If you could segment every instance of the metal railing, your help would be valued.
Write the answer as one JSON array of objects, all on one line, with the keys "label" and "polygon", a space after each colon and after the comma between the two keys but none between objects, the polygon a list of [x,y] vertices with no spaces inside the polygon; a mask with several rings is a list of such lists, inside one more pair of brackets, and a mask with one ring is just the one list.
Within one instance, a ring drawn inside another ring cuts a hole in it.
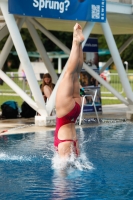
[{"label": "metal railing", "polygon": [[[124,90],[120,80],[120,78],[118,74],[119,73],[110,73],[110,79],[109,84],[116,90],[121,94],[124,94]],[[130,83],[132,90],[133,88],[133,73],[127,73],[128,79]],[[102,84],[101,86],[101,94],[111,94],[111,92],[106,89]]]},{"label": "metal railing", "polygon": [[[0,111],[1,109],[1,105],[6,101],[12,100],[17,102],[20,108],[24,100],[17,94],[16,93],[12,88],[0,79]],[[29,86],[28,81],[27,82],[26,78],[22,77],[23,76],[18,76],[18,73],[13,73],[14,75],[12,78],[11,73],[6,73],[17,85],[31,97],[32,97],[32,93]],[[40,86],[41,82],[42,81],[38,81],[38,85]]]},{"label": "metal railing", "polygon": [[[109,84],[116,90],[120,93],[122,94],[124,91],[121,83],[120,78],[118,74],[119,73],[112,73],[108,76],[110,76],[110,79]],[[101,94],[111,94],[111,92],[106,89],[102,84],[101,86]]]},{"label": "metal railing", "polygon": [[[10,76],[12,75],[9,73],[5,73],[22,89],[22,90],[29,94],[31,93],[31,91],[27,80],[26,77],[20,76],[18,76],[18,73],[15,73],[14,76]],[[12,94],[16,94],[17,97],[17,95],[10,86],[9,86],[0,79],[0,95],[6,94],[4,95],[10,95],[10,93]],[[38,82],[39,86],[41,84],[41,80],[39,81]]]},{"label": "metal railing", "polygon": [[97,94],[97,89],[95,89],[94,91],[93,89],[94,95],[90,94],[88,94],[84,96],[83,97],[82,101],[81,112],[79,118],[79,125],[81,125],[82,121],[83,111],[85,99],[86,97],[90,97],[92,100],[92,106],[94,106],[95,113],[97,118],[98,124],[100,124],[98,113],[95,105],[95,101]]}]

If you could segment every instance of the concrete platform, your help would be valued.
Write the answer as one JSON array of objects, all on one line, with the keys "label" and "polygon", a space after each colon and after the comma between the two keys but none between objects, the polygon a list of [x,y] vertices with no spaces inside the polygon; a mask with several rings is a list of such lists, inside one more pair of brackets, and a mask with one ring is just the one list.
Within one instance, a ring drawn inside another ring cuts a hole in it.
[{"label": "concrete platform", "polygon": [[[0,135],[4,135],[18,133],[38,132],[48,131],[53,130],[55,130],[55,127],[39,127],[35,126],[34,122],[34,118],[28,118],[30,119],[23,118],[19,118],[17,119],[0,119]],[[126,111],[129,109],[123,104],[119,104],[117,105],[111,105],[107,106],[107,105],[102,107],[103,109],[103,110],[102,114],[99,114],[99,118],[104,119],[126,119]],[[96,115],[94,114],[84,115],[84,118],[96,118]],[[85,126],[86,127],[93,126],[98,126],[98,124],[96,123],[94,124],[89,124],[85,125]],[[84,126],[82,124],[83,128]]]}]

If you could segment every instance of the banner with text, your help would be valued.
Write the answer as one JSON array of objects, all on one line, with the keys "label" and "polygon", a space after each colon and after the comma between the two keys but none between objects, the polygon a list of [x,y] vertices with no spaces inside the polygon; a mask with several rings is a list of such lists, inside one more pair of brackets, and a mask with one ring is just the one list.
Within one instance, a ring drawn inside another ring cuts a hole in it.
[{"label": "banner with text", "polygon": [[[83,111],[86,112],[95,112],[94,107],[92,104],[93,102],[92,97],[94,98],[95,96],[95,105],[98,112],[102,112],[102,108],[101,97],[100,85],[99,82],[86,71],[83,69],[82,68],[80,75],[80,83],[83,88],[85,95],[89,95],[85,97],[87,98],[86,99]],[[84,62],[88,65],[88,69],[89,67],[92,69],[97,73],[99,74],[99,64],[98,47],[98,40],[95,38],[89,38],[86,43],[84,49],[83,47],[84,57]],[[96,93],[96,98],[95,95],[95,91]]]},{"label": "banner with text", "polygon": [[70,20],[89,21],[96,22],[105,22],[106,20],[106,0],[10,0],[8,1],[9,7],[9,13],[14,14],[28,16],[36,17],[49,18],[59,19]]}]

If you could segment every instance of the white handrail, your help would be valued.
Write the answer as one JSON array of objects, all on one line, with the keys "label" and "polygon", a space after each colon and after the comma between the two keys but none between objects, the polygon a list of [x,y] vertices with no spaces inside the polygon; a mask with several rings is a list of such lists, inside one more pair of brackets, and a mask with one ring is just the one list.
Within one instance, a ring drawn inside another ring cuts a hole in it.
[{"label": "white handrail", "polygon": [[85,98],[86,97],[90,96],[92,99],[92,106],[94,106],[94,108],[96,115],[98,123],[99,125],[100,123],[98,115],[95,104],[95,99],[97,94],[97,90],[95,90],[94,98],[93,95],[87,95],[83,96],[82,104],[81,109],[79,120],[79,125],[81,125],[83,113],[83,110]]}]

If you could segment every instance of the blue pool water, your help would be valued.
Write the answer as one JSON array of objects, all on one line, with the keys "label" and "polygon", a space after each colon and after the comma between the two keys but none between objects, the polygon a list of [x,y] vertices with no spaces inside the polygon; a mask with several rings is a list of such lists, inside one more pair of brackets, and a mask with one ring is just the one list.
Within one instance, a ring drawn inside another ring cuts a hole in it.
[{"label": "blue pool water", "polygon": [[4,136],[0,138],[0,200],[23,200],[27,199],[32,200],[39,200],[43,199],[60,200],[68,199],[73,200],[77,199],[90,200],[122,200],[133,199],[133,124],[127,123],[121,124],[107,124],[96,127],[83,128],[78,128],[77,130],[81,151],[81,157],[76,161],[71,160],[72,165],[66,168],[60,169],[59,160],[53,151],[53,132],[39,132]]}]

